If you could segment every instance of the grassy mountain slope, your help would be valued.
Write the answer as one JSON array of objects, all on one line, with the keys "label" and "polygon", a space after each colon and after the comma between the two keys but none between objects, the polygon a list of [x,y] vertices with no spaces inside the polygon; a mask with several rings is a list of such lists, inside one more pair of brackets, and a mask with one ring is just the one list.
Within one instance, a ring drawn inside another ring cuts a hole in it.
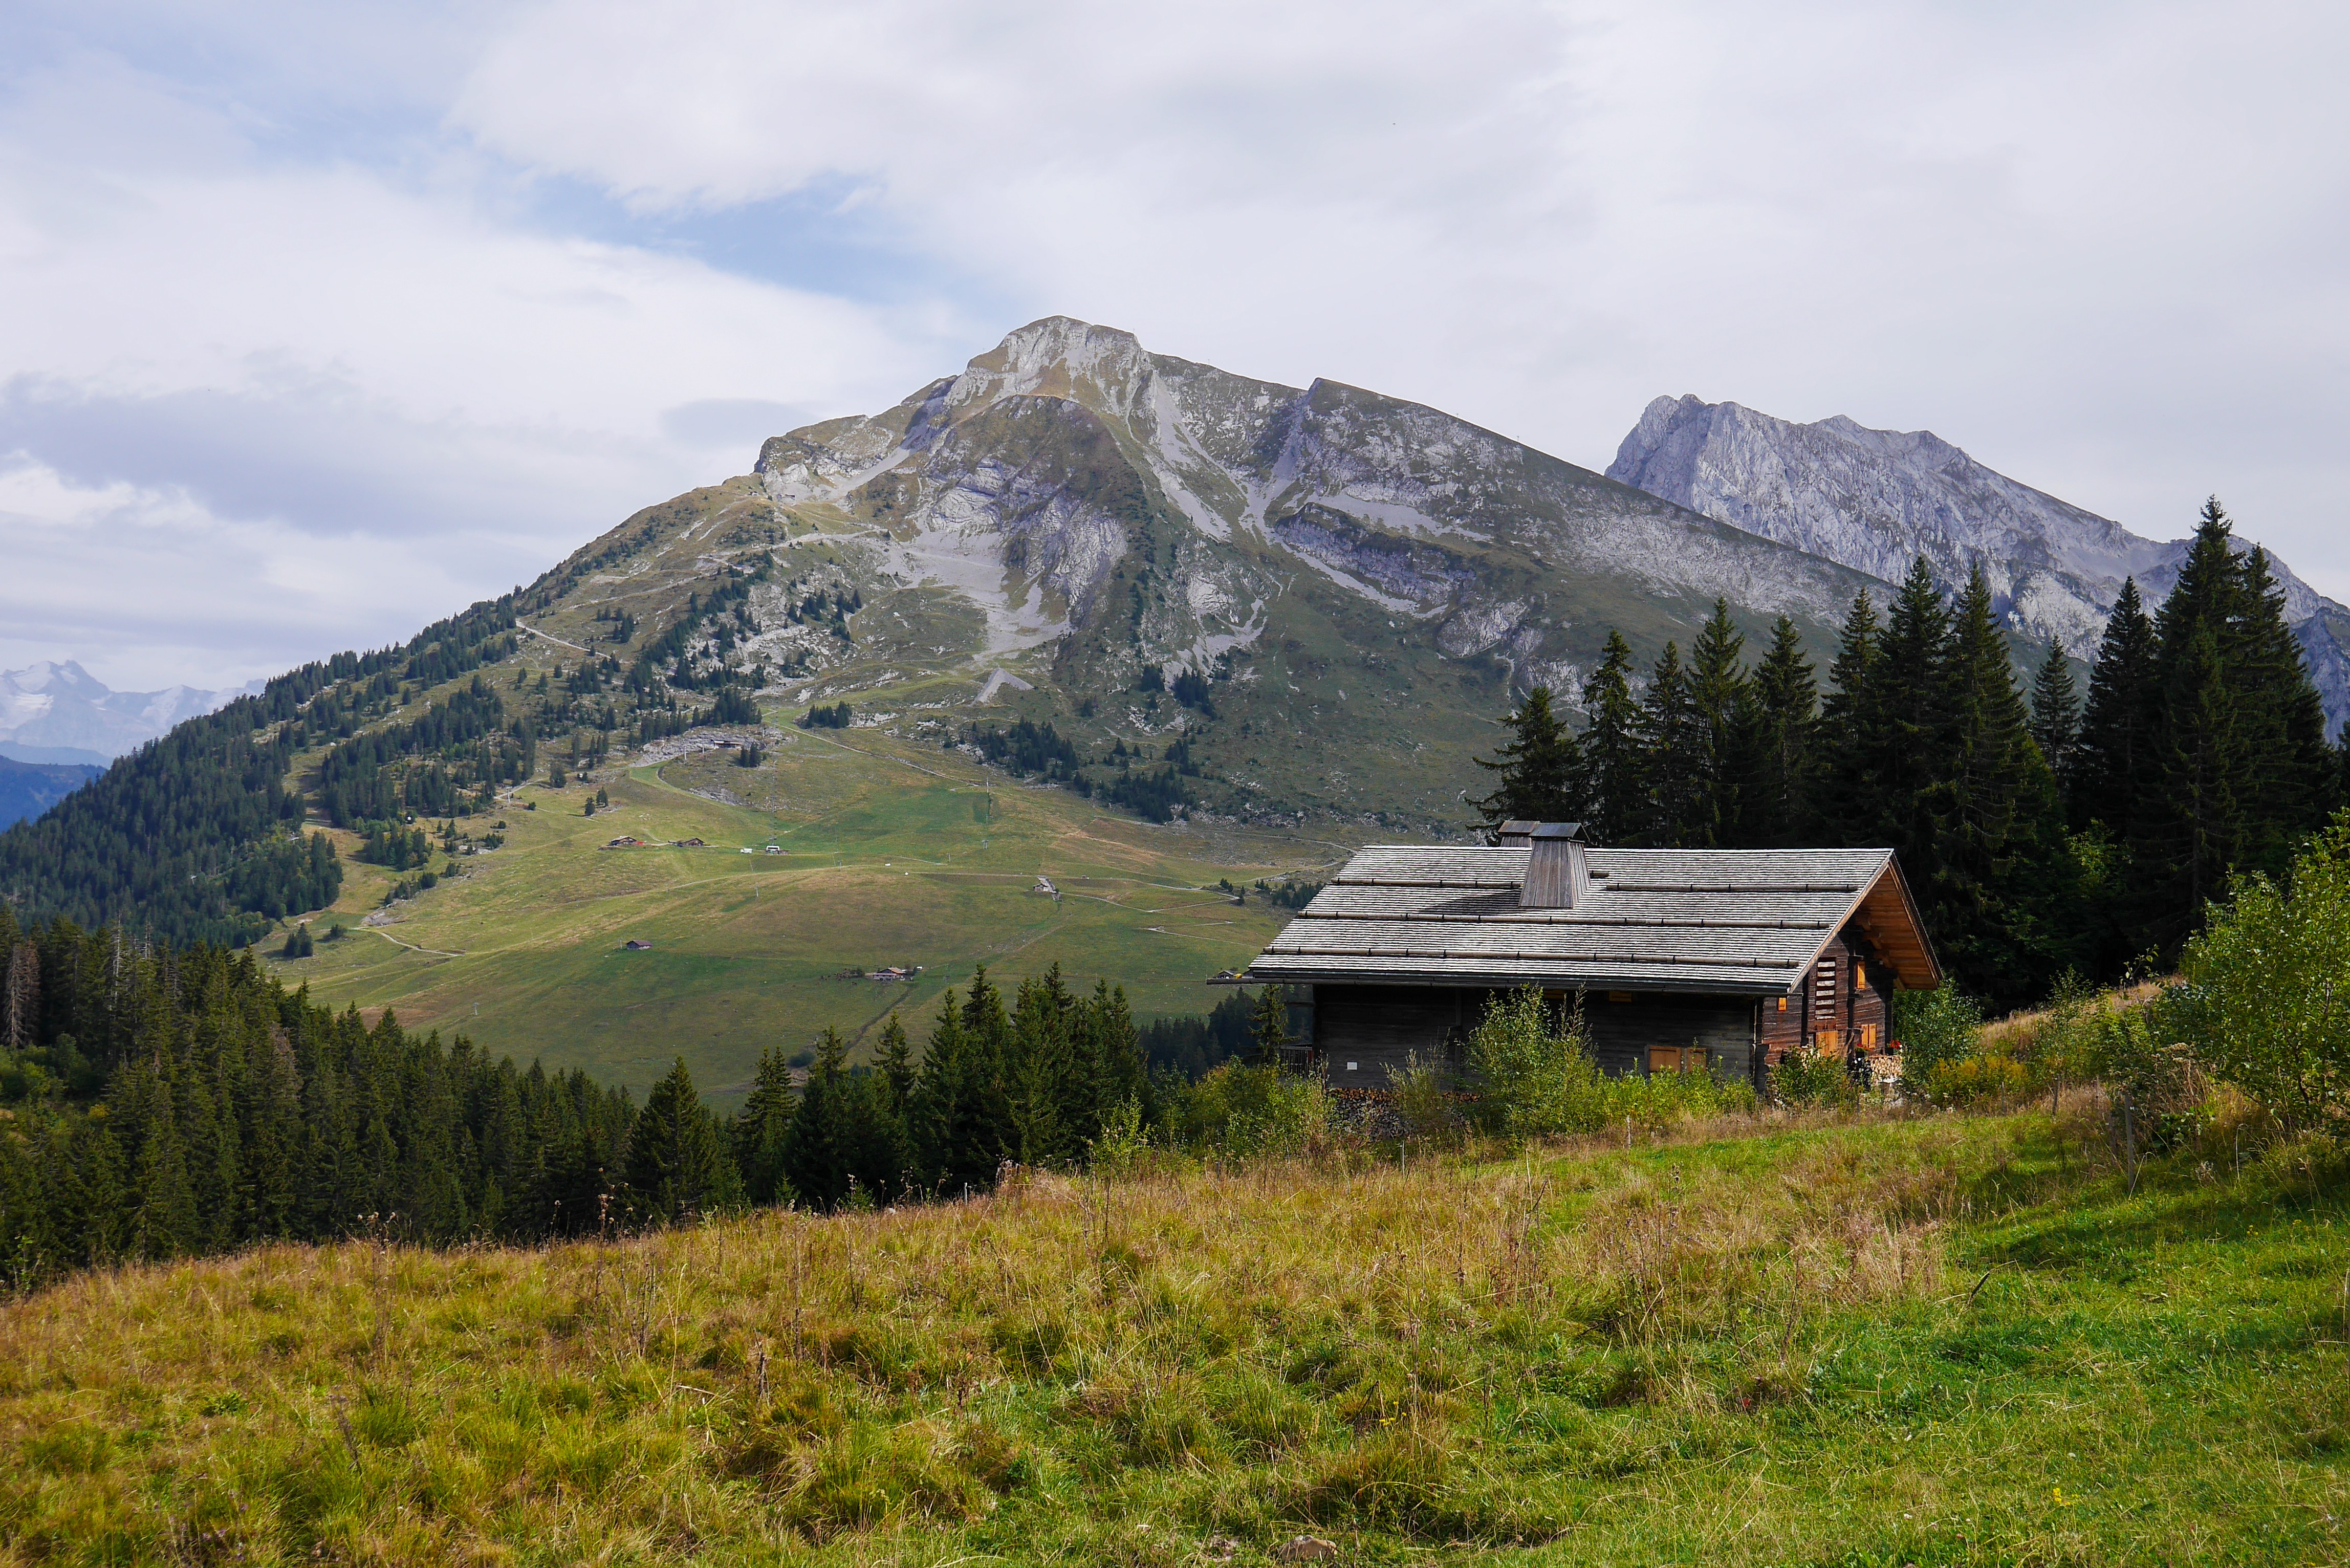
[{"label": "grassy mountain slope", "polygon": [[2293,1145],[2240,1174],[2155,1161],[2129,1197],[2085,1119],[2027,1116],[1717,1129],[1679,1145],[1552,1151],[1499,1165],[1323,1163],[1110,1181],[1042,1179],[971,1203],[825,1219],[778,1211],[609,1244],[432,1253],[351,1243],[87,1274],[0,1310],[0,1560],[32,1562],[650,1562],[1264,1563],[1295,1533],[1332,1538],[1353,1562],[1418,1562],[1470,1550],[1525,1564],[2338,1562],[2350,1406],[2337,1340],[2345,1239],[2340,1169]]},{"label": "grassy mountain slope", "polygon": [[[1154,826],[1100,810],[1064,791],[1021,786],[959,755],[896,742],[877,731],[784,731],[762,767],[746,771],[719,750],[597,775],[603,783],[527,786],[499,810],[504,845],[492,852],[453,857],[462,873],[390,908],[374,929],[358,924],[400,877],[385,867],[351,864],[338,910],[351,932],[307,959],[270,961],[325,999],[394,1008],[409,1026],[464,1031],[494,1051],[535,1055],[641,1090],[681,1054],[713,1099],[731,1103],[764,1045],[798,1049],[827,1024],[867,1044],[893,1009],[920,1040],[946,986],[963,987],[979,962],[1007,977],[1058,964],[1075,978],[1120,981],[1142,1016],[1205,1011],[1219,996],[1201,981],[1252,957],[1280,923],[1261,899],[1240,907],[1207,884],[1317,876],[1340,847],[1251,829]],[[910,983],[843,978],[843,971],[920,966]],[[601,788],[612,805],[589,818],[580,807]],[[1058,899],[1033,890],[1041,874],[1061,891]],[[604,848],[623,835],[652,847]]]}]

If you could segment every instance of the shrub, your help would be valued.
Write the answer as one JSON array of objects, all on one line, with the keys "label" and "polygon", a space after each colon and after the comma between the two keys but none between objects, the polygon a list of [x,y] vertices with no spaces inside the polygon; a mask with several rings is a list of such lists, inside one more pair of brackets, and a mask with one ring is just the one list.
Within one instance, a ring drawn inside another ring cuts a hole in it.
[{"label": "shrub", "polygon": [[1773,1099],[1789,1106],[1851,1106],[1857,1103],[1858,1088],[1842,1059],[1811,1052],[1794,1051],[1783,1057],[1771,1068],[1770,1081]]},{"label": "shrub", "polygon": [[1926,1097],[1940,1105],[1962,1105],[2022,1094],[2033,1087],[2033,1075],[2023,1063],[2002,1053],[1982,1053],[1938,1062],[1920,1088]]},{"label": "shrub", "polygon": [[1243,1158],[1302,1154],[1327,1140],[1332,1104],[1321,1080],[1287,1074],[1275,1067],[1226,1063],[1195,1083],[1177,1090],[1167,1118],[1171,1133],[1182,1146]]},{"label": "shrub", "polygon": [[1461,1127],[1463,1117],[1451,1075],[1432,1064],[1422,1063],[1415,1051],[1409,1055],[1405,1070],[1392,1078],[1392,1106],[1409,1137],[1419,1138],[1448,1137]]},{"label": "shrub", "polygon": [[2350,815],[2343,815],[2294,861],[2288,882],[2281,887],[2257,873],[2237,879],[2230,906],[2214,911],[2206,930],[2189,942],[2182,962],[2183,982],[2166,998],[2162,1015],[2179,1028],[2198,1059],[2213,1073],[2289,1121],[2311,1126],[2341,1119],[2350,1097]]},{"label": "shrub", "polygon": [[1139,1168],[1149,1154],[1149,1142],[1144,1128],[1140,1101],[1130,1096],[1105,1116],[1101,1132],[1088,1145],[1087,1164],[1094,1169],[1110,1177],[1126,1176]]},{"label": "shrub", "polygon": [[1904,1083],[1927,1093],[1939,1067],[1978,1054],[1981,1048],[1982,1011],[1979,1001],[1949,983],[1935,991],[1894,992],[1894,1031],[1901,1047]]},{"label": "shrub", "polygon": [[1600,1070],[1591,1053],[1580,1007],[1560,1013],[1545,1002],[1537,988],[1526,987],[1493,999],[1468,1041],[1467,1058],[1479,1081],[1481,1118],[1490,1127],[1519,1137],[1595,1133],[1630,1119],[1642,1126],[1660,1126],[1684,1117],[1753,1109],[1752,1086],[1724,1081],[1708,1070],[1609,1077]]}]

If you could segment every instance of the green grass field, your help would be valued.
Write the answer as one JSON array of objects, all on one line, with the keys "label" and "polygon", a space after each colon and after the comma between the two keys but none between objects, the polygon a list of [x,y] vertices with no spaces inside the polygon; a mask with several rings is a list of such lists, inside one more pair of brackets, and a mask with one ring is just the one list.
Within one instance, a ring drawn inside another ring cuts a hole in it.
[{"label": "green grass field", "polygon": [[2237,1171],[2154,1160],[2131,1197],[2082,1118],[1721,1122],[1661,1146],[1558,1147],[1490,1162],[1353,1153],[1228,1172],[1170,1169],[1122,1180],[1042,1178],[972,1203],[828,1219],[773,1212],[638,1240],[531,1251],[274,1248],[221,1260],[85,1275],[0,1309],[0,1563],[292,1562],[1261,1564],[1301,1532],[1336,1542],[1346,1561],[1891,1564],[2340,1563],[2350,1404],[2344,1333],[2345,1165],[2326,1146],[2287,1146]]},{"label": "green grass field", "polygon": [[[764,1046],[800,1047],[828,1024],[867,1042],[894,1008],[920,1040],[945,987],[964,985],[979,963],[1005,978],[1059,965],[1087,985],[1097,975],[1124,984],[1139,1016],[1203,1012],[1223,994],[1203,983],[1221,970],[1246,963],[1278,928],[1278,912],[1204,889],[1220,880],[1322,877],[1347,846],[1234,828],[1157,826],[1098,808],[1066,791],[1014,784],[953,753],[863,730],[786,732],[761,767],[746,771],[720,752],[598,775],[557,792],[532,784],[497,815],[506,825],[504,848],[459,860],[463,874],[394,907],[395,924],[360,928],[395,877],[352,859],[336,913],[352,930],[309,959],[271,962],[322,1000],[394,1009],[406,1025],[466,1033],[493,1052],[577,1067],[640,1090],[681,1054],[713,1100],[731,1104]],[[843,971],[922,965],[912,984],[841,978]],[[580,808],[601,786],[612,805],[588,818]],[[625,834],[659,847],[603,848]],[[1033,890],[1041,874],[1061,890],[1057,899]],[[651,940],[650,951],[622,951],[628,940]]]}]

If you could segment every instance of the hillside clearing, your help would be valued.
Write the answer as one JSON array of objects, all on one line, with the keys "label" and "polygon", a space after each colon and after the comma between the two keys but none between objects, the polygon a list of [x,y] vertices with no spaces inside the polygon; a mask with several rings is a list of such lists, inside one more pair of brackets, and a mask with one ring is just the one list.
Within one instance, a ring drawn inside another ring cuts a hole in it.
[{"label": "hillside clearing", "polygon": [[2346,1244],[2337,1167],[2322,1147],[2287,1146],[2241,1173],[2152,1163],[2128,1199],[2078,1112],[1976,1119],[1724,1124],[1679,1144],[1578,1149],[1493,1163],[1349,1158],[1105,1180],[1039,1177],[971,1203],[825,1219],[775,1212],[608,1244],[433,1253],[357,1242],[81,1276],[0,1311],[0,1561],[1015,1562],[1256,1563],[1300,1530],[1339,1540],[1350,1561],[1407,1561],[1523,1543],[1528,1563],[2338,1561],[2350,1401],[2339,1342]]}]

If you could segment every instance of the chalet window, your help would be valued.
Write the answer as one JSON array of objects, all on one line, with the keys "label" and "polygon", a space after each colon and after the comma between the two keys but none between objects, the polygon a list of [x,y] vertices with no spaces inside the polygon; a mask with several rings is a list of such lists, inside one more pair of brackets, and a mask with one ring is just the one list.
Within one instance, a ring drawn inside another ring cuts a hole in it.
[{"label": "chalet window", "polygon": [[1612,1003],[1628,1003],[1634,1001],[1633,993],[1622,992],[1609,992],[1607,995],[1607,1001]]},{"label": "chalet window", "polygon": [[1873,1023],[1862,1025],[1859,1030],[1858,1047],[1864,1051],[1873,1051],[1877,1048],[1878,1041],[1878,1026]]},{"label": "chalet window", "polygon": [[1648,1054],[1648,1068],[1650,1073],[1702,1070],[1706,1063],[1707,1053],[1704,1047],[1693,1046],[1686,1048],[1666,1047],[1650,1047]]},{"label": "chalet window", "polygon": [[1844,1054],[1841,1030],[1826,1029],[1816,1032],[1814,1037],[1815,1052],[1822,1056],[1841,1057]]},{"label": "chalet window", "polygon": [[1783,1013],[1788,1011],[1788,999],[1783,995],[1777,999],[1776,1011]]}]

